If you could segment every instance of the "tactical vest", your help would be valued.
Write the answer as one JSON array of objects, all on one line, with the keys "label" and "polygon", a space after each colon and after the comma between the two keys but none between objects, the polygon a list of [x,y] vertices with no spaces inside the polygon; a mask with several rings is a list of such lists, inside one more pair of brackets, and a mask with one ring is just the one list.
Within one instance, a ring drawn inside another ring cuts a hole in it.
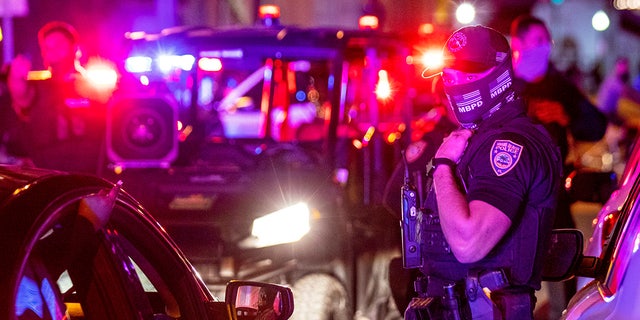
[{"label": "tactical vest", "polygon": [[[486,257],[477,263],[465,264],[458,262],[454,256],[441,228],[433,185],[431,185],[421,213],[418,234],[421,244],[422,255],[424,259],[424,264],[421,270],[426,275],[448,280],[459,281],[463,280],[471,268],[498,269],[503,269],[512,285],[526,285],[536,281],[531,279],[537,250],[542,250],[542,241],[537,240],[541,235],[538,231],[540,217],[551,217],[542,222],[543,226],[550,230],[555,206],[555,198],[553,198],[537,207],[541,215],[523,214],[520,221],[513,221],[512,226],[506,235]],[[536,130],[524,130],[532,127],[528,119],[523,117],[515,119],[504,125],[492,127],[475,140],[470,140],[467,148],[455,171],[458,181],[464,186],[470,184],[469,162],[473,159],[487,137],[492,137],[499,133],[506,132],[516,133],[525,137],[531,142],[531,146],[552,156],[547,166],[556,167],[557,172],[561,174],[561,163],[559,150],[549,139],[543,127],[534,124]],[[538,243],[537,247],[531,245],[532,240]],[[558,176],[558,185],[562,177]]]}]

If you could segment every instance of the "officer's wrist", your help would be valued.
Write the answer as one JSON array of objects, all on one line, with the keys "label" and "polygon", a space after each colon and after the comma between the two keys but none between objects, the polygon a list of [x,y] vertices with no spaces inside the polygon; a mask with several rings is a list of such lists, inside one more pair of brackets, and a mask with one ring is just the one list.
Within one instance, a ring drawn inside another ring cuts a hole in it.
[{"label": "officer's wrist", "polygon": [[451,168],[452,170],[456,168],[457,164],[456,162],[448,158],[438,158],[438,157],[432,159],[432,165],[434,170],[438,168],[440,166],[446,166]]}]

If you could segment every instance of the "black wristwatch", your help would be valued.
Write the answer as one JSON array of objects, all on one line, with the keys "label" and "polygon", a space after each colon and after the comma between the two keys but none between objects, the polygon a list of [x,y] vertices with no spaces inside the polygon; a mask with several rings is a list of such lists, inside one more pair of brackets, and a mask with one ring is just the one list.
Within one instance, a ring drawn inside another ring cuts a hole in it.
[{"label": "black wristwatch", "polygon": [[432,176],[436,168],[440,165],[444,165],[448,166],[453,170],[456,168],[457,164],[456,162],[450,159],[446,158],[432,158],[428,165],[427,166],[427,175]]},{"label": "black wristwatch", "polygon": [[457,166],[457,163],[454,161],[450,159],[446,158],[433,158],[432,160],[432,164],[434,168],[435,168],[440,165],[444,165],[454,168]]}]

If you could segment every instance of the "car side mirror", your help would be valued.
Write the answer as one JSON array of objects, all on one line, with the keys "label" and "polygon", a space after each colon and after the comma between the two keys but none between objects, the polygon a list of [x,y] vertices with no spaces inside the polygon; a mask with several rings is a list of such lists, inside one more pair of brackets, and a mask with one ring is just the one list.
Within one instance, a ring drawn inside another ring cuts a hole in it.
[{"label": "car side mirror", "polygon": [[553,229],[547,251],[544,256],[545,260],[543,264],[542,277],[543,281],[561,281],[569,279],[574,276],[583,259],[582,253],[583,249],[583,236],[582,232],[576,229]]},{"label": "car side mirror", "polygon": [[[231,312],[236,315],[235,319],[242,320],[265,319],[270,319],[285,320],[290,318],[293,313],[294,307],[293,293],[290,288],[281,285],[250,281],[234,281],[228,283],[226,288],[225,299],[226,303],[231,306]],[[264,314],[268,315],[266,318]]]}]

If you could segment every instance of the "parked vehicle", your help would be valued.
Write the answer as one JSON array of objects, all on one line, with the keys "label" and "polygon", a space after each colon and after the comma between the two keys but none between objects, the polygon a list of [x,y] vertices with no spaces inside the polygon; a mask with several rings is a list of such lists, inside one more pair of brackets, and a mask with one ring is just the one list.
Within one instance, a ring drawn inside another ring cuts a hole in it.
[{"label": "parked vehicle", "polygon": [[154,218],[134,199],[118,186],[97,177],[9,166],[0,166],[0,244],[3,253],[0,262],[0,319],[68,319],[253,319],[244,315],[257,312],[256,299],[259,290],[271,290],[276,298],[273,304],[279,314],[278,319],[288,319],[293,311],[293,295],[289,288],[265,283],[234,281],[227,285],[226,302],[212,295],[191,264]]},{"label": "parked vehicle", "polygon": [[579,277],[579,290],[571,300],[563,315],[563,319],[631,319],[640,317],[640,309],[637,303],[640,292],[640,278],[636,271],[640,266],[640,259],[637,248],[640,235],[640,178],[638,174],[640,162],[640,149],[636,142],[631,152],[617,188],[606,202],[594,220],[594,230],[585,250],[580,267],[576,270],[575,275]]}]

